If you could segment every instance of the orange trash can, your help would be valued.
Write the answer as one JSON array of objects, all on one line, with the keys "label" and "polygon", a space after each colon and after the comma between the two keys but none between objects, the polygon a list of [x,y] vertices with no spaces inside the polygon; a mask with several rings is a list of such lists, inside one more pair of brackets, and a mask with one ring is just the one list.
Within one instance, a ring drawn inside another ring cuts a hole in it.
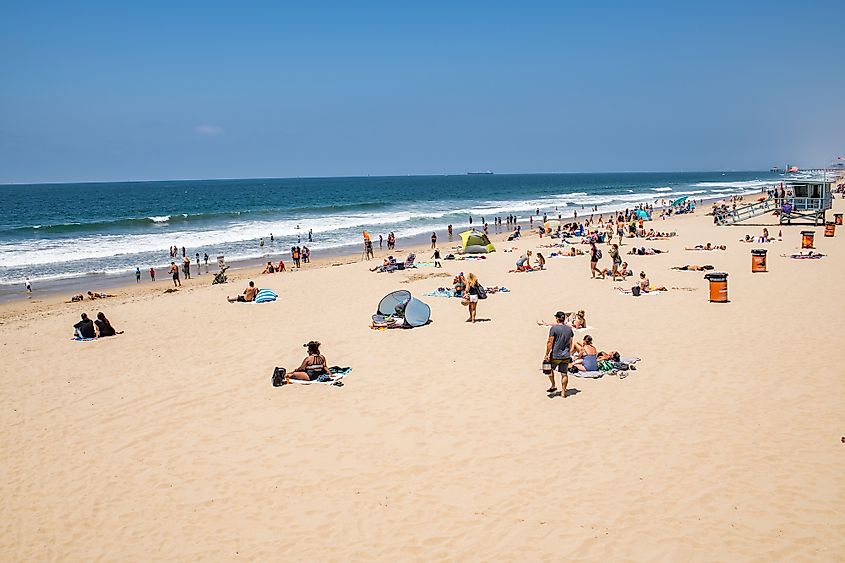
[{"label": "orange trash can", "polygon": [[834,237],[835,235],[836,224],[833,222],[827,222],[825,226],[824,236],[827,237]]},{"label": "orange trash can", "polygon": [[843,225],[843,214],[841,213],[837,213],[835,214],[834,215],[834,221],[836,225]]},{"label": "orange trash can", "polygon": [[752,273],[767,272],[767,249],[755,249],[751,251],[752,259]]},{"label": "orange trash can", "polygon": [[727,303],[728,299],[727,280],[728,274],[723,272],[711,272],[704,276],[709,282],[709,301],[712,303]]},{"label": "orange trash can", "polygon": [[813,249],[814,237],[814,231],[801,231],[802,238],[802,242],[801,249]]}]

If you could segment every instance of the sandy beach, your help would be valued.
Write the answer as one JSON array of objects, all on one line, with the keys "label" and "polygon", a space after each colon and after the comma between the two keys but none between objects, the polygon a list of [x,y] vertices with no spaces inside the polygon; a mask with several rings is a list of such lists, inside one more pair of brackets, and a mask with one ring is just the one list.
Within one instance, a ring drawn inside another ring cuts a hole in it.
[{"label": "sandy beach", "polygon": [[[108,300],[67,304],[59,296],[0,305],[0,339],[3,351],[0,453],[3,459],[0,559],[9,560],[635,560],[829,561],[845,559],[843,367],[845,312],[839,293],[845,273],[845,226],[830,239],[816,226],[815,246],[826,258],[794,261],[781,255],[800,251],[800,226],[782,227],[783,241],[760,245],[738,242],[746,234],[760,234],[761,226],[716,227],[701,208],[696,214],[652,222],[655,229],[678,231],[665,242],[625,238],[621,251],[646,244],[669,252],[653,256],[625,256],[635,274],[644,269],[653,283],[677,290],[635,298],[615,291],[635,283],[590,279],[587,256],[548,258],[546,272],[508,273],[521,251],[551,252],[535,234],[511,243],[495,240],[498,251],[484,260],[444,261],[442,270],[427,266],[391,274],[370,273],[373,262],[355,261],[264,277],[239,269],[226,285],[208,286],[211,276],[195,278],[176,293],[163,294],[170,281],[125,288]],[[589,328],[597,347],[642,359],[627,378],[571,379],[568,398],[547,398],[548,379],[539,371],[548,331],[536,321],[553,321],[554,311],[585,309]],[[270,385],[273,366],[296,367],[305,355],[302,344],[317,338],[330,365],[352,366],[344,385]],[[405,288],[432,306],[432,324],[411,330],[374,331],[368,326],[381,296]],[[459,300],[424,296],[460,272],[475,272],[484,285],[509,287],[479,304],[480,323],[469,324]],[[79,314],[103,311],[125,335],[88,342],[69,339]],[[711,264],[728,274],[730,304],[710,304],[704,273],[669,270],[685,264]],[[249,279],[280,294],[273,304],[229,304]],[[750,250],[766,247],[769,272],[752,274]],[[705,242],[727,245],[727,251],[684,251]],[[836,198],[833,212],[845,212],[845,201]],[[610,267],[606,246],[601,266]]]}]

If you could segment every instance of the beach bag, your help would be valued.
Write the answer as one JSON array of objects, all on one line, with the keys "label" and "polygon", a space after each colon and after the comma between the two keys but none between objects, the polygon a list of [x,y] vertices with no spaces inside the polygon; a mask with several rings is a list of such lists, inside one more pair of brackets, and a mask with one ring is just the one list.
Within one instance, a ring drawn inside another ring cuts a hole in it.
[{"label": "beach bag", "polygon": [[632,295],[635,296],[640,296],[641,294],[641,288],[638,286],[633,286],[631,289]]},{"label": "beach bag", "polygon": [[601,259],[603,255],[601,249],[596,249],[595,257],[597,261]]},{"label": "beach bag", "polygon": [[485,287],[479,283],[476,287],[477,287],[477,291],[478,299],[481,300],[486,299],[488,295]]}]

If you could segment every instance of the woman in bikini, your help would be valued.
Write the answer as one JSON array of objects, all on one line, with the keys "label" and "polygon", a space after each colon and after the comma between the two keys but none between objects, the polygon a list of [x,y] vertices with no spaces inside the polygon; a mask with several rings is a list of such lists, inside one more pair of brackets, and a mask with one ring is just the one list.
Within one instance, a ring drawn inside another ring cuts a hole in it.
[{"label": "woman in bikini", "polygon": [[320,342],[316,341],[311,341],[304,345],[308,350],[308,355],[303,361],[300,366],[290,373],[283,368],[276,367],[273,376],[273,385],[276,386],[287,384],[292,379],[304,381],[314,381],[324,374],[329,374],[326,358],[319,352]]}]

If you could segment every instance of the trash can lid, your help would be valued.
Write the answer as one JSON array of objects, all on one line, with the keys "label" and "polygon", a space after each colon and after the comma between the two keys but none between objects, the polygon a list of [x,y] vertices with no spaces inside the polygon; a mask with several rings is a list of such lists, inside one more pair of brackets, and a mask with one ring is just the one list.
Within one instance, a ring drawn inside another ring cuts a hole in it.
[{"label": "trash can lid", "polygon": [[753,249],[751,252],[752,255],[766,255],[767,253],[767,249]]},{"label": "trash can lid", "polygon": [[705,274],[704,278],[709,280],[718,281],[724,281],[728,277],[728,273],[722,272],[711,272],[706,274]]}]

